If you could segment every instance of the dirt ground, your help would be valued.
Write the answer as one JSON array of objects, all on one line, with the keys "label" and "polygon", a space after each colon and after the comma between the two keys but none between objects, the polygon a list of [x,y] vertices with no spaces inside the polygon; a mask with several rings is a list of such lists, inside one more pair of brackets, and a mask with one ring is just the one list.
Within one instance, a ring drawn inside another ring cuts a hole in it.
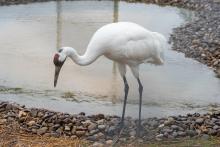
[{"label": "dirt ground", "polygon": [[[17,124],[11,124],[9,125],[0,125],[0,147],[85,147],[92,146],[92,144],[78,139],[73,139],[66,137],[59,137],[59,138],[40,136],[21,131],[18,126]],[[139,143],[135,142],[127,144],[118,144],[115,146],[120,147],[220,147],[220,138],[211,138],[206,140],[200,139],[189,140],[177,141],[171,141],[173,142],[168,141],[164,142],[144,143]]]},{"label": "dirt ground", "polygon": [[74,139],[62,137],[58,138],[41,136],[35,135],[21,131],[17,125],[15,124],[9,126],[1,125],[0,126],[0,147],[61,147],[59,146],[66,147],[85,147],[89,146],[89,144],[83,141],[77,140],[79,139]]}]

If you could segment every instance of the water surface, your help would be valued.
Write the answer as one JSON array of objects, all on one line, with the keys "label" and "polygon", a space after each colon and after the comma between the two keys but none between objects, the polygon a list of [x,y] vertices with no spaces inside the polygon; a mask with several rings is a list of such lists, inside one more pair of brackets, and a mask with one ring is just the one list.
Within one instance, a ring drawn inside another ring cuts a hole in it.
[{"label": "water surface", "polygon": [[[96,30],[105,24],[118,21],[131,21],[139,24],[150,30],[159,32],[163,34],[168,38],[174,28],[194,19],[193,12],[187,10],[170,7],[162,7],[150,4],[146,4],[106,1],[63,1],[61,2],[53,2],[37,3],[25,5],[9,6],[4,6],[0,8],[0,83],[0,100],[5,100],[14,101],[28,106],[49,108],[53,110],[74,113],[84,111],[90,114],[99,112],[120,115],[122,110],[123,90],[123,83],[121,78],[114,63],[106,58],[102,57],[90,66],[81,67],[73,63],[70,59],[66,61],[60,74],[57,88],[53,89],[53,84],[54,66],[52,62],[54,52],[61,46],[71,46],[77,49],[80,54],[83,54],[91,37]],[[140,69],[140,76],[144,87],[143,98],[143,117],[170,115],[205,110],[211,105],[216,105],[220,104],[220,81],[214,75],[212,71],[205,66],[191,59],[185,58],[183,54],[178,53],[168,49],[165,54],[166,62],[164,66],[156,66],[143,64]],[[132,75],[129,70],[127,74],[130,89],[128,98],[127,115],[136,117],[138,113],[138,84]],[[74,94],[73,98],[63,98],[68,91]],[[17,86],[19,89],[9,89]]]}]

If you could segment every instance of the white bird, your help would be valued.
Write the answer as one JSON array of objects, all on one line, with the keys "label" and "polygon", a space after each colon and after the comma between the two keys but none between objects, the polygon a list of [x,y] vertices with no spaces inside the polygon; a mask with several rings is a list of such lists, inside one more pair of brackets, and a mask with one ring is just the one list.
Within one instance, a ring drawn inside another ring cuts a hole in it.
[{"label": "white bird", "polygon": [[92,63],[99,57],[103,55],[111,60],[115,61],[117,63],[120,74],[122,76],[124,83],[124,90],[125,94],[124,99],[123,109],[120,127],[122,129],[124,125],[124,118],[127,99],[128,92],[129,88],[126,78],[126,65],[130,68],[134,76],[137,80],[139,85],[139,119],[137,135],[139,133],[141,125],[141,117],[142,95],[143,87],[139,78],[139,65],[142,63],[150,63],[160,65],[164,63],[163,52],[166,47],[167,49],[167,42],[165,37],[159,33],[150,31],[137,24],[129,22],[118,22],[114,23],[108,24],[102,27],[95,32],[89,43],[86,51],[84,55],[79,55],[75,49],[71,47],[62,47],[54,56],[55,72],[54,83],[54,87],[56,86],[59,73],[61,68],[65,61],[68,56],[77,64],[83,66],[88,65]]}]

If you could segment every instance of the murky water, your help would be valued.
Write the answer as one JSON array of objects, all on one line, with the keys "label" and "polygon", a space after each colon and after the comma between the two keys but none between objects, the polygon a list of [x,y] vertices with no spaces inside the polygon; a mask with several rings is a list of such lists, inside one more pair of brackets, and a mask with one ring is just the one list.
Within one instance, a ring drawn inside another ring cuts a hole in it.
[{"label": "murky water", "polygon": [[[134,4],[123,2],[103,1],[64,1],[60,2],[52,2],[28,4],[29,5],[8,6],[0,7],[0,86],[0,100],[5,100],[14,101],[28,106],[48,108],[54,110],[75,113],[84,111],[90,114],[99,112],[120,115],[122,110],[123,88],[123,84],[120,76],[113,62],[103,57],[102,57],[90,66],[82,67],[74,64],[71,60],[67,60],[61,72],[57,88],[53,89],[53,84],[54,66],[52,62],[53,54],[59,46],[71,46],[77,49],[81,55],[84,53],[87,45],[92,35],[97,29],[105,24],[117,21],[130,21],[138,23],[151,30],[159,32],[163,34],[168,38],[173,28],[182,25],[187,21],[191,21],[194,17],[192,12],[186,10],[169,7],[161,7],[156,5]],[[143,117],[170,115],[197,111],[206,110],[209,105],[216,105],[220,104],[220,82],[207,67],[191,59],[185,58],[183,54],[177,53],[171,50],[167,50],[165,55],[166,61],[165,66],[142,65],[140,69],[140,75],[144,86],[143,101]],[[136,117],[138,113],[138,89],[136,81],[129,71],[127,76],[130,87],[127,109],[127,115]]]}]

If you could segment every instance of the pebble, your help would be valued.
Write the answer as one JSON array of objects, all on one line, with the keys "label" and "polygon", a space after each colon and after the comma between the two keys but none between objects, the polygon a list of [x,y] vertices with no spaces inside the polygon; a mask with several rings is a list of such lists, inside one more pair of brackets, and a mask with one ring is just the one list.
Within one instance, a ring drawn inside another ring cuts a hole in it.
[{"label": "pebble", "polygon": [[19,118],[24,117],[28,114],[27,113],[22,111],[19,111],[18,116]]},{"label": "pebble", "polygon": [[103,130],[107,127],[104,125],[98,125],[98,128],[99,130]]},{"label": "pebble", "polygon": [[0,125],[2,125],[6,123],[7,121],[7,119],[0,119]]},{"label": "pebble", "polygon": [[76,136],[81,137],[84,135],[85,135],[86,132],[84,131],[76,131]]},{"label": "pebble", "polygon": [[204,120],[203,118],[198,118],[197,120],[196,118],[196,123],[201,124],[205,121]]},{"label": "pebble", "polygon": [[88,127],[89,132],[90,131],[93,130],[97,128],[97,124],[93,123],[91,123]]},{"label": "pebble", "polygon": [[66,125],[64,129],[66,131],[70,131],[71,130],[69,126]]},{"label": "pebble", "polygon": [[30,121],[26,124],[29,126],[31,126],[35,124],[36,122],[32,120],[33,121]]},{"label": "pebble", "polygon": [[113,143],[113,141],[111,140],[107,140],[106,143],[106,145],[112,145]]},{"label": "pebble", "polygon": [[47,133],[45,132],[49,129],[47,127],[43,127],[37,130],[37,132],[38,135],[43,135],[45,133]]},{"label": "pebble", "polygon": [[97,142],[93,143],[92,147],[104,147],[104,144],[102,143]]}]

